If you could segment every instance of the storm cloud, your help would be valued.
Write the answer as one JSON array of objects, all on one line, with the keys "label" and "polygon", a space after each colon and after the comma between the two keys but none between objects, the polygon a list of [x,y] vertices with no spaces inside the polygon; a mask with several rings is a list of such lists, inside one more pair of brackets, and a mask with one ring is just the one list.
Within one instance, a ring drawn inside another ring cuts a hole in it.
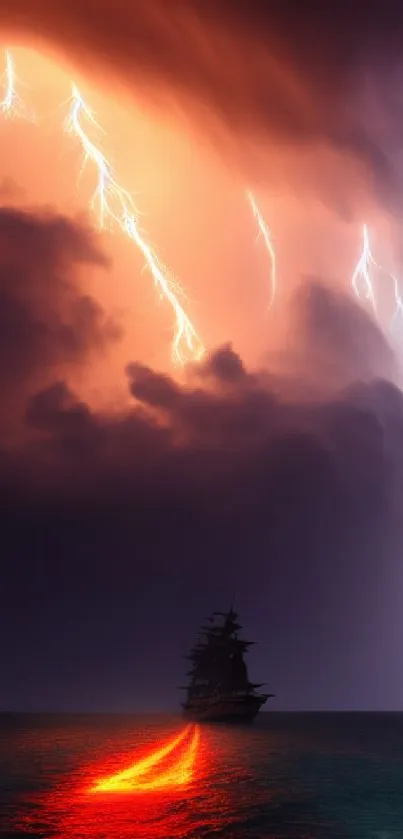
[{"label": "storm cloud", "polygon": [[8,424],[7,418],[14,423],[16,419],[14,409],[31,390],[52,380],[56,371],[63,372],[73,368],[117,338],[118,329],[102,311],[98,304],[80,289],[78,273],[83,266],[94,265],[106,268],[108,263],[90,231],[84,229],[78,224],[54,213],[2,207],[0,211],[0,393],[4,408],[2,412],[2,424]]},{"label": "storm cloud", "polygon": [[105,83],[119,82],[135,97],[146,95],[147,100],[181,107],[211,129],[220,121],[229,128],[231,134],[320,149],[326,145],[363,162],[371,187],[385,199],[397,198],[397,173],[392,154],[398,149],[400,133],[399,82],[401,71],[400,47],[403,28],[400,5],[392,1],[381,6],[359,3],[354,6],[344,1],[330,8],[313,0],[303,4],[274,4],[256,0],[239,3],[172,0],[168,10],[163,0],[96,3],[85,0],[73,8],[64,0],[56,4],[45,0],[17,0],[3,6],[4,25],[11,35],[50,51],[59,51],[81,69],[99,74]]}]

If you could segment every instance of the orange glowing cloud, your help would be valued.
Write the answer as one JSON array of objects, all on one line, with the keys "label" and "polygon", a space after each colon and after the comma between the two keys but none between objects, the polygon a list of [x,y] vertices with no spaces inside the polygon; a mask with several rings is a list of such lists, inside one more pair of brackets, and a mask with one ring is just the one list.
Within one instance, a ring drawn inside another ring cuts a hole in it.
[{"label": "orange glowing cloud", "polygon": [[[187,784],[192,780],[193,768],[196,757],[200,736],[198,727],[187,726],[181,734],[164,746],[154,751],[147,757],[140,760],[125,770],[110,777],[97,780],[90,789],[91,793],[142,791],[148,791],[159,790]],[[172,758],[167,765],[166,758]],[[161,765],[165,766],[161,772]]]},{"label": "orange glowing cloud", "polygon": [[[14,181],[24,184],[24,205],[55,206],[69,217],[81,217],[84,207],[86,223],[93,221],[92,209],[97,212],[99,246],[108,258],[108,270],[101,272],[94,265],[79,274],[82,287],[119,326],[120,337],[101,355],[94,357],[70,375],[69,384],[93,407],[127,405],[126,384],[122,370],[133,359],[170,372],[172,360],[180,365],[203,356],[203,350],[231,341],[248,364],[277,347],[282,326],[287,324],[286,304],[302,274],[321,276],[346,286],[355,255],[358,232],[315,203],[301,205],[298,152],[270,150],[271,166],[260,169],[270,189],[270,205],[264,203],[266,189],[245,177],[245,171],[226,165],[177,120],[175,129],[144,110],[130,100],[125,109],[119,87],[109,98],[102,84],[98,91],[90,87],[91,78],[74,77],[79,86],[69,101],[60,102],[68,95],[69,75],[63,62],[53,64],[42,55],[15,46],[5,57],[1,94],[6,114],[18,116],[15,98],[39,117],[37,126],[2,120],[2,134],[5,187]],[[139,227],[133,199],[138,193],[146,221],[147,234]],[[255,249],[256,221],[271,261],[269,266],[263,249]],[[255,219],[245,201],[245,182],[253,189]],[[289,180],[293,185],[283,193],[271,189]],[[276,292],[276,315],[266,312]],[[65,126],[72,135],[69,142],[60,132],[66,115]],[[379,224],[368,215],[366,206],[363,216],[374,229]],[[158,253],[163,254],[164,264],[175,266],[175,277],[163,265]],[[270,234],[264,219],[270,208]],[[102,131],[93,123],[95,112]],[[276,287],[277,266],[281,283]],[[161,294],[165,305],[156,305]],[[387,264],[388,256],[379,256]]]}]

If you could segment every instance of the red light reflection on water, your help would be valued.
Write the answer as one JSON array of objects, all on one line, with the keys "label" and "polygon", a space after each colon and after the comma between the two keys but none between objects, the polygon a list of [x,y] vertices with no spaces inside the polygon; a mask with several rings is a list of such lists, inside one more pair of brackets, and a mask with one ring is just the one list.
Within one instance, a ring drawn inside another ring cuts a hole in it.
[{"label": "red light reflection on water", "polygon": [[187,836],[205,836],[220,832],[224,836],[237,835],[232,831],[257,811],[261,802],[267,805],[268,792],[266,787],[256,783],[256,774],[249,764],[249,752],[255,754],[251,733],[209,726],[162,730],[149,721],[140,726],[135,722],[94,721],[85,719],[68,724],[55,725],[20,732],[17,750],[15,741],[10,757],[21,779],[28,778],[27,787],[20,792],[9,818],[10,833],[19,831],[21,835],[46,836],[55,839],[183,839]]},{"label": "red light reflection on water", "polygon": [[128,768],[109,777],[97,780],[90,788],[90,793],[111,793],[160,790],[189,784],[192,779],[199,741],[199,730],[197,726],[187,726],[181,734],[167,744],[154,751],[148,756],[138,761]]},{"label": "red light reflection on water", "polygon": [[[192,801],[196,802],[204,785],[203,778],[207,775],[206,746],[201,737],[198,726],[188,726],[178,735],[156,748],[149,743],[147,754],[142,753],[137,761],[133,763],[133,752],[108,757],[96,765],[80,766],[50,791],[37,798],[37,806],[40,810],[42,824],[46,824],[51,839],[169,839],[184,839],[190,828],[189,820],[192,809]],[[19,827],[29,831],[37,827],[36,817],[25,817]],[[129,767],[117,772],[119,765]]]}]

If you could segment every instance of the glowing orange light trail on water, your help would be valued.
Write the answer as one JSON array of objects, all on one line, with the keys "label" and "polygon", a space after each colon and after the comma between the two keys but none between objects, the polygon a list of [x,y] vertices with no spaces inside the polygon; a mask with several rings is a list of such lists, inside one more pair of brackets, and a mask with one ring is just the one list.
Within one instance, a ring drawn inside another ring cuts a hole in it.
[{"label": "glowing orange light trail on water", "polygon": [[276,255],[269,229],[261,214],[254,197],[251,191],[247,190],[246,195],[257,223],[259,230],[264,239],[265,245],[270,257],[271,265],[271,289],[269,303],[269,307],[271,307],[275,299],[277,288],[277,272]]},{"label": "glowing orange light trail on water", "polygon": [[183,786],[189,784],[192,779],[194,762],[195,762],[198,747],[200,738],[199,730],[196,726],[191,740],[183,756],[179,758],[173,767],[147,781],[136,781],[135,789],[139,791],[147,791],[163,789],[168,787]]},{"label": "glowing orange light trail on water", "polygon": [[155,252],[140,231],[135,207],[130,193],[120,185],[114,177],[111,165],[102,151],[90,138],[83,127],[82,116],[96,129],[101,130],[92,111],[84,100],[77,87],[73,83],[70,112],[65,125],[67,132],[77,137],[83,149],[84,157],[82,169],[88,161],[92,162],[97,172],[97,185],[90,203],[91,209],[95,210],[98,204],[98,221],[101,228],[105,227],[108,219],[117,225],[123,233],[135,243],[141,252],[150,271],[161,297],[165,299],[173,309],[175,317],[175,330],[172,345],[172,355],[174,363],[183,365],[188,361],[201,359],[205,351],[204,345],[179,300],[184,297],[184,292],[159,259]]},{"label": "glowing orange light trail on water", "polygon": [[183,732],[167,744],[136,763],[127,769],[108,778],[100,779],[91,787],[90,792],[96,793],[105,792],[124,792],[132,790],[140,790],[145,791],[186,784],[191,780],[193,767],[196,756],[199,739],[199,731],[196,725],[192,737],[186,748],[184,754],[178,758],[173,765],[159,774],[149,776],[150,771],[156,767],[183,744],[189,735],[191,729],[188,725]]}]

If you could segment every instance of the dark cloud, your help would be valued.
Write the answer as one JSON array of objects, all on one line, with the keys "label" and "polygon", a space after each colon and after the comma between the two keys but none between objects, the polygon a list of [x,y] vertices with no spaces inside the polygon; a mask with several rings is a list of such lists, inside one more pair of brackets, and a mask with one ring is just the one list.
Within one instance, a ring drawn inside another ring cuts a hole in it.
[{"label": "dark cloud", "polygon": [[[109,505],[114,509],[126,495],[129,508],[139,502],[158,518],[158,504],[167,505],[174,497],[178,506],[193,507],[221,521],[221,513],[243,517],[245,504],[268,515],[272,504],[276,505],[277,484],[302,491],[304,469],[308,483],[314,479],[316,467],[326,476],[331,494],[337,490],[343,503],[350,494],[367,497],[370,488],[381,496],[387,489],[387,464],[385,441],[400,434],[402,416],[400,391],[378,375],[379,367],[386,373],[392,355],[373,321],[351,301],[315,282],[305,286],[296,298],[295,345],[288,365],[299,360],[299,376],[310,382],[305,399],[303,387],[294,388],[294,377],[247,372],[235,351],[228,344],[189,371],[187,384],[180,384],[171,377],[139,363],[127,365],[128,387],[134,399],[132,410],[114,416],[92,410],[75,396],[63,381],[57,381],[29,396],[26,405],[26,423],[32,435],[19,454],[31,476],[30,490],[37,470],[40,485],[56,496],[59,490],[73,502],[85,496],[92,504]],[[310,516],[316,513],[307,509],[307,528]]]},{"label": "dark cloud", "polygon": [[[300,440],[301,445],[327,437],[329,421],[324,422],[324,404],[338,418],[356,414],[358,409],[348,389],[359,380],[369,393],[378,392],[373,380],[393,378],[393,357],[385,339],[369,316],[349,299],[314,281],[306,281],[297,293],[289,319],[293,342],[287,349],[284,375],[267,371],[250,373],[229,343],[214,352],[201,363],[189,369],[187,383],[179,384],[175,379],[134,361],[127,366],[128,388],[134,399],[132,411],[119,416],[97,414],[75,397],[64,380],[68,366],[83,362],[87,354],[115,338],[116,330],[93,301],[81,293],[75,270],[80,264],[93,263],[106,266],[93,235],[62,216],[4,208],[0,210],[0,353],[1,359],[0,389],[4,405],[11,406],[17,395],[24,407],[26,425],[34,436],[28,448],[19,453],[22,458],[43,456],[44,463],[52,464],[52,481],[67,467],[74,480],[72,490],[92,486],[95,494],[118,484],[120,475],[124,486],[133,482],[132,491],[138,496],[142,490],[135,488],[139,469],[152,494],[153,480],[169,486],[197,486],[199,470],[203,481],[213,477],[212,484],[219,486],[231,476],[233,494],[242,491],[242,471],[260,452],[277,445],[281,438]],[[376,397],[371,411],[374,415],[378,409]],[[295,371],[300,379],[300,387],[295,387]],[[401,406],[396,396],[395,406],[397,415]]]},{"label": "dark cloud", "polygon": [[376,323],[361,307],[352,305],[349,298],[332,290],[313,278],[307,278],[295,294],[288,326],[290,337],[294,337],[295,349],[294,353],[292,343],[289,349],[292,370],[300,369],[304,380],[310,379],[314,382],[329,383],[332,390],[336,384],[342,386],[352,381],[371,381],[375,378],[395,378],[397,374],[396,363],[391,349],[383,333]]},{"label": "dark cloud", "polygon": [[[194,103],[202,104],[202,120],[212,111],[237,133],[267,136],[285,141],[316,145],[326,143],[361,158],[371,169],[371,185],[385,196],[396,189],[396,175],[390,162],[389,152],[400,140],[399,74],[401,70],[400,44],[403,33],[401,6],[393,1],[380,5],[360,2],[353,7],[345,1],[332,5],[316,2],[275,4],[258,0],[233,3],[201,0],[172,0],[168,9],[164,0],[151,0],[147,3],[104,0],[95,10],[91,0],[84,0],[73,8],[66,0],[55,3],[44,0],[15,0],[3,9],[6,26],[24,36],[54,46],[85,68],[102,70],[102,77],[119,78],[136,96],[145,92],[154,99],[158,92],[176,98],[189,110]],[[367,107],[368,89],[371,93],[372,108]]]},{"label": "dark cloud", "polygon": [[235,383],[242,380],[246,375],[244,366],[241,359],[233,351],[231,345],[226,345],[219,349],[212,355],[208,359],[207,363],[199,365],[198,376],[210,376],[215,378],[223,384],[228,383]]},{"label": "dark cloud", "polygon": [[117,336],[116,328],[105,316],[98,304],[80,290],[77,272],[80,266],[92,264],[106,267],[107,263],[91,233],[63,216],[4,207],[0,211],[0,356],[2,360],[0,374],[0,396],[7,408],[3,415],[3,424],[12,413],[11,405],[34,388],[51,381],[57,372],[66,372],[93,351],[98,351]]}]

